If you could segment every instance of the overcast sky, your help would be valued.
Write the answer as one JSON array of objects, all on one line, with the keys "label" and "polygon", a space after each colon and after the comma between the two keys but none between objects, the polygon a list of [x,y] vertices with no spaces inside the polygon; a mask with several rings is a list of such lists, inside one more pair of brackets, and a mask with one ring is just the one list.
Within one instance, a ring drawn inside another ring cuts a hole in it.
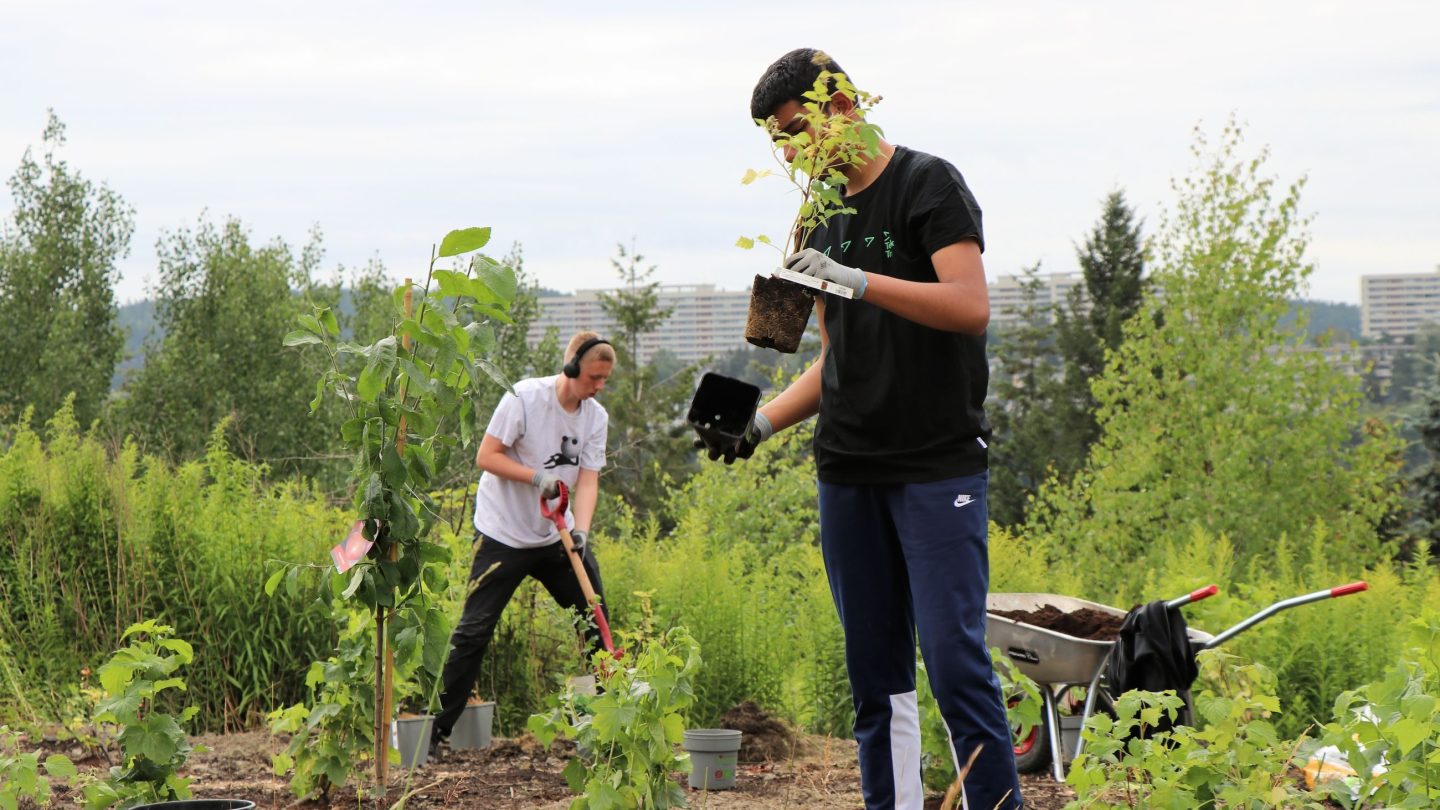
[{"label": "overcast sky", "polygon": [[793,46],[826,48],[863,88],[885,96],[874,117],[892,141],[943,156],[963,172],[984,210],[990,278],[1039,262],[1046,271],[1074,271],[1074,246],[1095,223],[1105,193],[1122,188],[1151,227],[1172,199],[1169,181],[1189,171],[1194,127],[1215,134],[1232,112],[1245,126],[1250,147],[1269,146],[1272,171],[1286,181],[1306,174],[1305,209],[1314,214],[1311,297],[1358,303],[1361,273],[1434,271],[1440,252],[1440,2],[1420,2],[876,2],[797,5],[567,2],[524,4],[324,2],[0,2],[0,174],[12,174],[27,146],[38,146],[49,107],[67,124],[71,166],[118,191],[136,210],[136,233],[118,293],[122,302],[143,297],[154,278],[154,242],[164,232],[231,215],[243,220],[256,242],[281,237],[297,249],[315,224],[323,230],[327,269],[379,257],[396,277],[422,273],[432,243],[453,227],[493,225],[498,250],[520,241],[528,269],[546,286],[564,290],[611,286],[616,242],[634,243],[666,283],[709,283],[741,290],[779,256],[733,247],[737,236],[783,232],[791,206],[783,185],[740,186],[744,170],[769,166],[767,141],[748,119],[749,92],[764,67]]}]

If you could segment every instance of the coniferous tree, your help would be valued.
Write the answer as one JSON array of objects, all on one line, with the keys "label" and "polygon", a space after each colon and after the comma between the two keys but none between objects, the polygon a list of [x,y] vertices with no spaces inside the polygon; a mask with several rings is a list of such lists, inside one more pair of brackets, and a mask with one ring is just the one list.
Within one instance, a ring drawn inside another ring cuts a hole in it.
[{"label": "coniferous tree", "polygon": [[644,256],[620,244],[611,265],[621,279],[621,288],[601,296],[601,308],[615,324],[615,334],[610,336],[618,355],[615,370],[601,398],[610,415],[606,470],[602,490],[620,496],[630,509],[641,515],[659,515],[670,486],[689,475],[695,464],[690,432],[684,421],[694,369],[687,365],[663,378],[654,363],[639,364],[642,337],[655,331],[673,312],[659,303],[659,282],[650,281],[657,267],[644,267]]},{"label": "coniferous tree", "polygon": [[65,141],[65,126],[51,111],[43,136],[43,152],[38,162],[28,148],[9,184],[15,206],[10,227],[0,229],[0,320],[8,332],[0,347],[0,419],[17,417],[26,406],[34,406],[37,425],[52,416],[71,392],[75,395],[74,413],[82,426],[97,417],[107,396],[125,339],[118,324],[114,288],[119,276],[117,261],[127,255],[133,228],[133,211],[115,191],[87,180],[57,156]]},{"label": "coniferous tree", "polygon": [[1144,292],[1144,250],[1140,227],[1120,190],[1107,195],[1100,220],[1076,252],[1085,282],[1073,288],[1066,303],[1057,309],[1056,331],[1058,349],[1064,364],[1063,382],[1055,403],[1058,427],[1055,451],[1055,473],[1064,479],[1079,468],[1100,431],[1095,416],[1098,404],[1090,385],[1104,371],[1106,353],[1116,351],[1123,340],[1123,324],[1139,310]]},{"label": "coniferous tree", "polygon": [[1410,478],[1408,504],[1411,513],[1408,533],[1414,542],[1427,545],[1431,556],[1440,556],[1440,364],[1433,355],[1430,364],[1431,374],[1428,384],[1418,392],[1418,411],[1410,421],[1420,436],[1418,443],[1425,456],[1419,468]]},{"label": "coniferous tree", "polygon": [[1029,500],[1049,475],[1053,465],[1058,422],[1055,417],[1055,399],[1059,392],[1059,365],[1055,350],[1055,333],[1052,321],[1055,306],[1040,299],[1047,283],[1038,276],[1039,264],[1022,270],[1021,305],[1014,313],[1014,325],[997,331],[994,353],[997,362],[991,401],[986,409],[992,424],[989,509],[991,519],[1006,527],[1023,522]]}]

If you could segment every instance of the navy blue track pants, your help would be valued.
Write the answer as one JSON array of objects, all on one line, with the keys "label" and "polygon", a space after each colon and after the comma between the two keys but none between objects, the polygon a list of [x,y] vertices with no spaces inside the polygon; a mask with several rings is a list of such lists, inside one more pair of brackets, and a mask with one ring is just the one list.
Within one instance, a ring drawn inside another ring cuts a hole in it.
[{"label": "navy blue track pants", "polygon": [[998,681],[985,642],[985,601],[988,585],[986,473],[930,483],[895,485],[818,485],[822,550],[830,586],[845,635],[846,662],[854,701],[862,785],[867,810],[920,810],[923,804],[920,729],[916,692],[916,633],[931,685],[949,733],[958,771],[978,745],[981,749],[963,785],[967,810],[1022,807],[1009,728]]}]

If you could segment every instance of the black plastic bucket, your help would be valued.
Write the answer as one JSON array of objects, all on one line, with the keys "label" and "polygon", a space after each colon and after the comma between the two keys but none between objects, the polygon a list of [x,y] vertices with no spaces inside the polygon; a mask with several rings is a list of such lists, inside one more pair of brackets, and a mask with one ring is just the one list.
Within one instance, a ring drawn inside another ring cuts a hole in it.
[{"label": "black plastic bucket", "polygon": [[703,375],[694,395],[686,420],[709,444],[725,449],[735,449],[753,421],[761,394],[760,388],[749,383],[708,371]]}]

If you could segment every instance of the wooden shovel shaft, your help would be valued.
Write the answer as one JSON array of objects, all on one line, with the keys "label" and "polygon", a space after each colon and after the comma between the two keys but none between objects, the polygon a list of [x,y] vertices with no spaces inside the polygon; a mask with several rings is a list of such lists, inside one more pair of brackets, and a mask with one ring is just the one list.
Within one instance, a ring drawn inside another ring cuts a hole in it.
[{"label": "wooden shovel shaft", "polygon": [[615,649],[602,604],[594,589],[584,565],[581,554],[575,552],[573,539],[569,530],[557,523],[561,539],[588,605],[591,607],[605,649],[614,656]]}]

